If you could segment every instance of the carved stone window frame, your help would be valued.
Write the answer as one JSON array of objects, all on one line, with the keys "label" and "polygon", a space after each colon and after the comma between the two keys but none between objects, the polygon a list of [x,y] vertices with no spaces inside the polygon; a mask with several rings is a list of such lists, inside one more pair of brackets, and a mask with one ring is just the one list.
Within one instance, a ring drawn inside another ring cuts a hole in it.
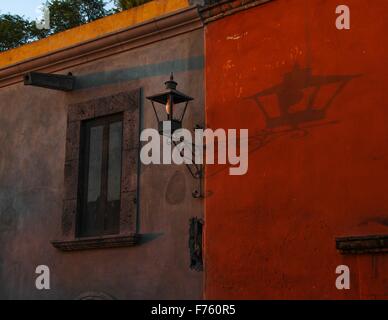
[{"label": "carved stone window frame", "polygon": [[[137,233],[137,212],[139,148],[140,144],[140,117],[139,113],[141,93],[140,89],[130,92],[124,92],[71,105],[68,108],[65,166],[64,179],[64,188],[63,208],[61,228],[62,232],[60,240],[53,241],[52,244],[58,249],[66,251],[92,249],[112,247],[131,246],[137,244],[140,237]],[[79,179],[80,171],[80,147],[82,122],[104,116],[112,115],[118,113],[123,113],[123,136],[121,190],[121,201],[119,234],[115,235],[77,238],[77,227],[78,209],[80,201]]]}]

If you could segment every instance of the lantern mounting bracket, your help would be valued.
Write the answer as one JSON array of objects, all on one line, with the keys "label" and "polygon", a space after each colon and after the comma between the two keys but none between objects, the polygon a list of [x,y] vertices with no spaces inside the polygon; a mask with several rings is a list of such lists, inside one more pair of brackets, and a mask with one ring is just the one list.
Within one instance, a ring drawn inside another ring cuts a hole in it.
[{"label": "lantern mounting bracket", "polygon": [[[197,198],[196,199],[204,197],[203,192],[203,165],[201,164],[192,163],[192,164],[185,163],[185,165],[191,176],[195,179],[199,180],[199,182],[198,189],[194,190],[192,194],[193,198]],[[195,159],[195,152],[196,146],[193,142],[192,145],[192,159]],[[176,148],[177,146],[178,145],[176,141],[172,140],[172,141]],[[184,156],[183,152],[182,150],[181,154],[182,158]],[[199,128],[199,125],[195,127]]]}]

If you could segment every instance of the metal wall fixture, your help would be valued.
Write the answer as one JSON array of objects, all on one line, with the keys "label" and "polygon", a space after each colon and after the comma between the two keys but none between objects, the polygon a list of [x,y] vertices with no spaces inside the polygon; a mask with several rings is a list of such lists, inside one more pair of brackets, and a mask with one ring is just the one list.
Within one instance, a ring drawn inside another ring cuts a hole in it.
[{"label": "metal wall fixture", "polygon": [[[176,146],[177,142],[171,139],[174,132],[182,128],[182,122],[186,113],[189,103],[195,99],[177,90],[178,83],[175,80],[172,72],[169,80],[165,82],[166,91],[158,94],[147,97],[147,99],[151,101],[155,116],[158,123],[158,130],[160,135],[168,137]],[[203,198],[203,166],[195,163],[190,165],[186,163],[184,164],[193,178],[199,180],[199,188],[192,193],[194,198]],[[192,154],[194,159],[196,146],[192,143]],[[170,128],[170,131],[166,131],[166,128]],[[197,124],[196,129],[200,128]]]},{"label": "metal wall fixture", "polygon": [[194,217],[190,219],[189,241],[190,259],[190,269],[197,271],[203,271],[203,236],[204,220]]},{"label": "metal wall fixture", "polygon": [[74,89],[75,83],[76,78],[70,73],[67,75],[54,74],[34,72],[30,72],[24,75],[24,85],[28,85],[45,88],[54,90],[65,91],[71,91]]},{"label": "metal wall fixture", "polygon": [[[151,101],[158,124],[159,133],[162,135],[171,135],[177,130],[182,128],[182,122],[186,112],[189,102],[195,99],[187,95],[176,90],[178,83],[174,81],[173,73],[171,73],[170,80],[165,82],[166,91],[146,98]],[[164,124],[170,125],[171,129],[171,132],[164,132]],[[159,110],[161,105],[165,112],[156,112],[156,106]]]}]

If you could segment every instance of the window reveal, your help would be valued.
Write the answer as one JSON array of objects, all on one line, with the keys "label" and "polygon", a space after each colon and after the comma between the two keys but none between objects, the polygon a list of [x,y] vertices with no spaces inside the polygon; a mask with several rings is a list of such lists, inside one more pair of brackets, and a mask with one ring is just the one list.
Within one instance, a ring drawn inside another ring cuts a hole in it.
[{"label": "window reveal", "polygon": [[80,175],[81,179],[80,190],[80,208],[79,215],[78,236],[83,237],[103,235],[110,235],[119,233],[120,212],[121,200],[122,143],[123,129],[122,114],[115,115],[86,121],[82,124],[82,133],[83,153],[80,165]]}]

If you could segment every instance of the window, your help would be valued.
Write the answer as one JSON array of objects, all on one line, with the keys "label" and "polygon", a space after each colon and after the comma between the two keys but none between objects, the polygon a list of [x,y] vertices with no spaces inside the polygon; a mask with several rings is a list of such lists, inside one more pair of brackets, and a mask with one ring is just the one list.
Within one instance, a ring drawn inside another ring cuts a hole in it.
[{"label": "window", "polygon": [[81,149],[83,153],[81,156],[80,171],[81,184],[79,190],[80,207],[78,221],[77,230],[78,236],[89,236],[118,234],[119,230],[121,195],[122,145],[122,113],[115,115],[92,120],[87,120],[82,123],[81,137]]},{"label": "window", "polygon": [[137,231],[137,217],[139,138],[140,133],[139,120],[140,90],[125,92],[80,103],[69,105],[68,112],[64,182],[64,195],[62,219],[62,230],[61,239],[51,242],[56,248],[67,251],[109,247],[130,246],[136,244],[139,238]]}]

